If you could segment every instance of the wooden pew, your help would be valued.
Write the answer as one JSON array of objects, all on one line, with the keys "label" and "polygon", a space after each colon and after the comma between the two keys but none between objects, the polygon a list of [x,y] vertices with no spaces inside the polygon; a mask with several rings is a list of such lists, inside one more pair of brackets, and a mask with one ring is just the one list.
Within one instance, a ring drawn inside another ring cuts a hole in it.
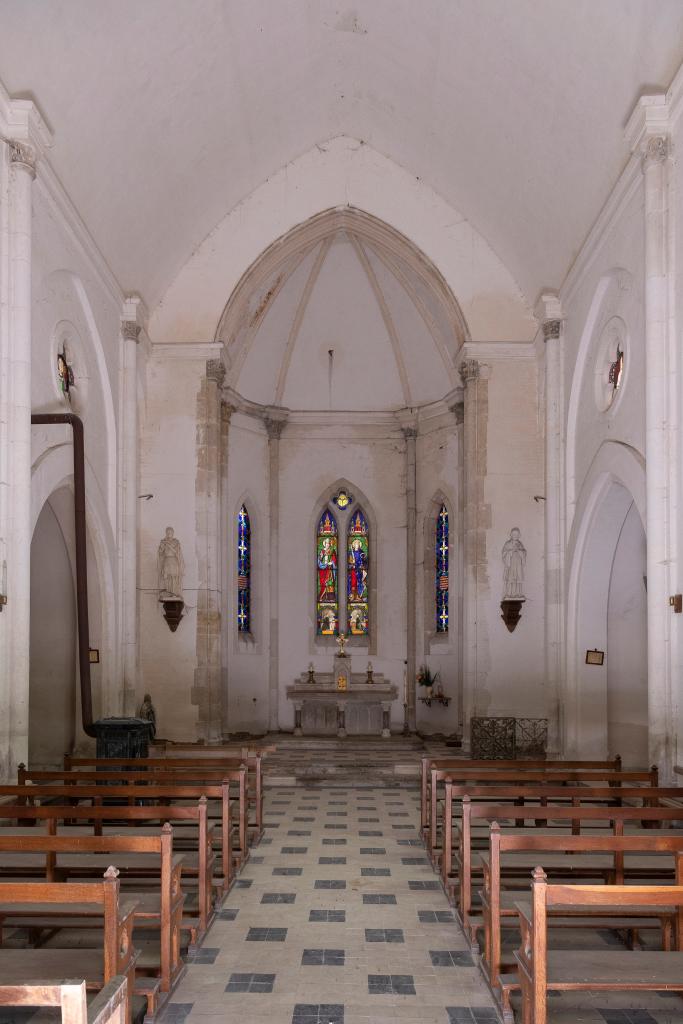
[{"label": "wooden pew", "polygon": [[125,977],[118,975],[105,985],[91,1003],[87,1004],[85,980],[80,982],[67,980],[47,984],[39,980],[28,981],[21,985],[10,984],[0,986],[0,1006],[22,1006],[35,1007],[40,1006],[59,1007],[61,1012],[61,1024],[129,1024],[125,1014],[127,986],[127,981]]},{"label": "wooden pew", "polygon": [[[683,992],[683,954],[681,950],[683,915],[682,854],[676,854],[676,886],[629,885],[624,886],[548,884],[546,875],[539,866],[532,874],[532,906],[520,901],[518,908],[522,941],[516,956],[522,991],[522,1024],[547,1024],[547,996],[549,991],[620,991],[625,992],[658,991]],[[677,914],[676,951],[582,950],[547,951],[547,921],[554,908],[568,906],[583,909],[588,915],[603,906],[622,905],[650,909],[673,906]]]},{"label": "wooden pew", "polygon": [[[447,859],[444,855],[442,870],[442,883],[450,901],[454,903],[454,890],[458,890],[458,909],[461,923],[466,934],[470,935],[471,887],[473,870],[471,836],[473,820],[482,820],[490,823],[516,819],[519,809],[509,805],[472,803],[464,796],[462,807],[463,812],[459,837],[459,869],[457,873],[446,869]],[[613,835],[621,835],[627,822],[639,827],[643,821],[655,822],[661,825],[681,820],[681,808],[659,807],[617,807],[550,805],[545,807],[525,807],[523,813],[525,818],[539,822],[566,821],[569,830],[574,822],[579,821],[581,828],[607,822]],[[447,799],[446,816],[450,814],[451,801]],[[581,877],[582,871],[580,867],[573,872],[577,877]],[[569,863],[566,869],[569,874]]]},{"label": "wooden pew", "polygon": [[583,769],[558,769],[551,772],[541,769],[504,771],[477,769],[467,769],[450,772],[435,769],[431,769],[430,788],[430,815],[428,836],[426,842],[427,849],[433,863],[439,860],[440,850],[438,843],[438,803],[437,792],[439,784],[444,785],[448,782],[463,784],[495,785],[508,784],[526,786],[546,782],[550,779],[555,784],[608,785],[616,789],[625,786],[635,787],[637,785],[656,787],[658,783],[658,769],[654,767],[647,771],[641,772]]},{"label": "wooden pew", "polygon": [[[518,889],[503,889],[502,868],[506,855],[529,854],[528,858],[541,865],[552,855],[607,853],[612,857],[614,883],[623,885],[624,877],[623,857],[628,854],[670,854],[662,859],[671,863],[671,878],[675,880],[675,855],[683,853],[683,835],[672,836],[665,833],[622,836],[560,836],[507,834],[496,821],[491,826],[489,856],[483,857],[484,883],[482,899],[484,935],[482,967],[493,992],[501,999],[504,1020],[512,1024],[513,1018],[509,1000],[512,991],[520,987],[515,975],[507,975],[502,985],[502,922],[517,924],[516,901],[521,898]],[[670,950],[675,915],[670,907],[638,908],[623,905],[598,907],[591,911],[592,922],[587,920],[585,910],[566,907],[552,912],[551,927],[597,927],[636,931],[653,923],[662,933],[662,948]],[[526,864],[515,864],[515,871],[519,870],[527,880],[532,869]]]},{"label": "wooden pew", "polygon": [[196,800],[202,796],[220,803],[219,827],[222,873],[220,877],[222,895],[226,894],[232,883],[233,873],[230,855],[224,856],[223,851],[229,851],[241,868],[246,859],[243,845],[236,856],[230,835],[231,817],[230,782],[239,782],[239,842],[246,845],[246,800],[245,769],[237,772],[224,773],[227,777],[220,784],[206,783],[186,784],[177,782],[173,784],[161,783],[158,778],[143,786],[138,779],[121,784],[121,776],[114,775],[110,785],[105,772],[100,784],[88,783],[62,785],[47,783],[43,785],[0,785],[0,799],[6,797],[21,805],[33,804],[37,799],[64,803],[73,801],[74,805],[84,801],[101,806],[105,800],[110,802],[125,800],[130,807],[142,802],[161,804],[189,800]]},{"label": "wooden pew", "polygon": [[[22,806],[0,803],[0,822],[16,821],[28,824],[45,823],[49,834],[56,835],[58,822],[71,821],[92,827],[94,835],[103,835],[103,824],[110,821],[118,830],[127,827],[133,829],[153,824],[160,828],[163,822],[173,822],[182,828],[189,823],[197,835],[197,869],[195,875],[197,882],[197,911],[189,912],[186,902],[180,928],[190,934],[190,953],[200,945],[214,917],[213,880],[214,855],[212,847],[213,829],[208,822],[206,797],[202,796],[193,804],[166,804],[160,807],[146,806],[77,806],[53,804],[38,806]],[[185,874],[190,874],[186,858],[184,864]],[[0,837],[4,830],[0,824]]]},{"label": "wooden pew", "polygon": [[85,978],[86,989],[99,992],[118,975],[126,978],[125,1020],[130,1021],[135,966],[138,955],[131,940],[135,907],[135,902],[120,903],[117,868],[109,867],[100,883],[0,882],[0,907],[7,908],[15,905],[36,904],[44,908],[84,904],[102,909],[102,949],[0,949],[0,992],[4,988],[17,989],[41,979],[44,985],[60,984],[65,977]]},{"label": "wooden pew", "polygon": [[[144,995],[148,1002],[148,1016],[153,1017],[158,1007],[158,990],[168,995],[185,969],[180,954],[180,933],[184,897],[181,886],[182,857],[173,853],[173,831],[167,822],[157,834],[148,836],[130,835],[92,836],[74,833],[58,835],[0,835],[0,877],[7,879],[9,864],[22,876],[33,872],[24,862],[36,853],[45,854],[42,868],[47,882],[81,880],[101,874],[102,857],[115,859],[119,866],[119,884],[125,871],[127,881],[133,880],[146,887],[135,891],[136,905],[134,924],[142,928],[159,927],[159,962],[153,968],[156,975],[154,984],[136,978],[136,994]],[[5,927],[58,928],[87,927],[92,916],[81,908],[65,916],[64,911],[52,912],[48,909],[25,908],[7,913],[0,908],[0,937]],[[158,858],[159,890],[147,889],[151,880],[147,871],[137,873],[135,862],[141,856],[145,862],[151,857]],[[150,969],[146,964],[145,973]]]},{"label": "wooden pew", "polygon": [[[114,758],[110,759],[77,757],[68,754],[64,754],[64,770],[70,773],[86,769],[96,769],[103,771],[123,768],[129,771],[157,770],[182,775],[186,773],[188,779],[193,777],[191,769],[199,769],[202,773],[202,781],[222,778],[222,772],[225,768],[232,769],[239,768],[243,763],[247,768],[247,787],[249,803],[255,806],[255,818],[253,823],[249,822],[249,828],[253,830],[252,843],[257,844],[263,836],[263,787],[262,754],[226,757],[155,756],[148,758]],[[26,772],[26,767],[20,763],[18,771],[18,783],[22,782],[22,774]],[[250,781],[253,776],[253,790]]]},{"label": "wooden pew", "polygon": [[421,783],[420,787],[421,819],[421,834],[425,837],[429,830],[431,795],[430,778],[432,769],[439,771],[456,773],[464,768],[517,772],[521,772],[538,769],[546,769],[550,772],[566,769],[622,770],[622,760],[619,754],[614,759],[601,761],[563,760],[549,760],[545,759],[527,760],[507,759],[495,760],[440,758],[432,758],[428,756],[421,758]]}]

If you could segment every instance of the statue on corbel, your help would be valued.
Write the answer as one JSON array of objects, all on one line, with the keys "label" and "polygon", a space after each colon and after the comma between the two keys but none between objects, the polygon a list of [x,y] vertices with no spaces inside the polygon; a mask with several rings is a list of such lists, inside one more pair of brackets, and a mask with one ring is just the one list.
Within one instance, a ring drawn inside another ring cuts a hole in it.
[{"label": "statue on corbel", "polygon": [[168,526],[159,544],[157,558],[159,601],[163,605],[165,618],[171,631],[175,633],[182,617],[184,606],[182,591],[185,565],[180,541],[175,537],[173,527]]},{"label": "statue on corbel", "polygon": [[509,632],[514,631],[521,617],[522,605],[525,601],[524,590],[524,583],[527,552],[521,540],[521,532],[518,527],[513,527],[508,538],[503,547],[502,554],[504,585],[504,591],[501,603],[502,618]]}]

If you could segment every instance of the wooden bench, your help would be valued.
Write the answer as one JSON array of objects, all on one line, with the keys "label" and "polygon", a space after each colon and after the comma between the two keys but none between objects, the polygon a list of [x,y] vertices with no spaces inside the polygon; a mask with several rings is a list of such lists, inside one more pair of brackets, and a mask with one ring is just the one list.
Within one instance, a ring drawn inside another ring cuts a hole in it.
[{"label": "wooden bench", "polygon": [[421,833],[425,838],[429,830],[430,808],[432,804],[430,780],[432,770],[457,773],[460,769],[479,769],[522,773],[529,770],[542,769],[551,772],[565,769],[599,770],[622,771],[622,758],[618,755],[612,760],[597,761],[567,760],[548,760],[544,759],[528,760],[507,759],[495,760],[441,758],[421,757],[421,779],[420,792],[421,814]]},{"label": "wooden bench", "polygon": [[[518,918],[516,904],[521,896],[517,888],[504,888],[502,869],[508,855],[526,854],[514,866],[528,883],[531,859],[537,865],[556,855],[606,853],[612,857],[612,874],[616,883],[623,883],[625,873],[623,859],[625,855],[669,855],[671,879],[676,881],[676,854],[683,853],[683,837],[664,834],[631,836],[551,836],[508,834],[495,821],[491,826],[489,855],[481,855],[484,871],[484,887],[481,897],[484,933],[482,967],[493,992],[501,1000],[504,1020],[512,1024],[513,1019],[510,1003],[510,993],[520,985],[515,975],[507,975],[502,985],[502,928],[504,923],[516,927]],[[670,949],[676,915],[670,906],[653,908],[609,905],[594,908],[588,918],[583,908],[554,907],[549,926],[567,928],[608,928],[629,932],[629,942],[634,944],[638,930],[657,928],[662,935],[662,948]],[[504,886],[518,884],[508,878]],[[475,923],[472,915],[470,921],[473,932]]]},{"label": "wooden bench", "polygon": [[[521,946],[516,955],[522,992],[522,1024],[547,1024],[547,992],[589,991],[624,992],[657,991],[683,992],[683,953],[680,946],[683,920],[683,886],[679,883],[674,886],[630,885],[624,886],[548,884],[544,871],[539,867],[532,874],[532,904],[520,901],[517,906],[521,933]],[[602,907],[617,905],[643,908],[653,912],[660,907],[675,907],[677,919],[675,951],[573,950],[549,951],[547,947],[548,916],[557,907],[582,908],[587,915],[596,912]],[[677,854],[676,878],[681,879],[681,854]]]},{"label": "wooden bench", "polygon": [[[136,830],[152,824],[160,828],[163,822],[173,822],[177,831],[189,825],[198,838],[190,844],[197,851],[195,872],[187,854],[183,859],[183,873],[181,880],[188,896],[187,875],[197,879],[196,908],[186,899],[180,929],[189,933],[189,945],[191,953],[201,944],[214,916],[214,856],[212,846],[214,831],[208,824],[206,796],[191,804],[167,804],[162,807],[138,806],[111,807],[107,806],[78,806],[51,804],[40,806],[21,806],[0,803],[0,821],[33,824],[44,822],[50,835],[56,835],[58,823],[67,821],[91,827],[95,835],[102,835],[105,823],[110,822],[118,830],[125,828]],[[223,886],[219,880],[219,892],[223,893]],[[0,824],[0,836],[6,831]]]},{"label": "wooden bench", "polygon": [[118,975],[126,978],[125,1020],[130,1022],[135,966],[138,954],[133,945],[132,935],[135,902],[120,903],[117,868],[109,867],[100,883],[0,882],[0,906],[5,907],[33,904],[53,910],[60,906],[87,905],[92,908],[100,908],[102,919],[102,948],[92,949],[77,948],[67,949],[0,949],[0,988],[17,990],[25,985],[33,986],[38,978],[44,985],[58,985],[66,977],[84,978],[87,990],[99,992]]},{"label": "wooden bench", "polygon": [[[246,803],[245,770],[225,774],[236,778],[225,778],[220,784],[207,783],[183,784],[178,782],[174,784],[162,783],[156,778],[146,785],[135,779],[121,785],[121,776],[116,776],[110,781],[105,777],[100,784],[89,783],[61,785],[49,784],[0,785],[0,800],[5,797],[20,805],[35,804],[36,800],[78,804],[85,801],[96,806],[102,806],[104,802],[124,801],[131,807],[143,802],[160,806],[185,800],[196,800],[204,795],[218,805],[219,837],[222,870],[219,878],[222,895],[226,894],[231,886],[233,877],[233,859],[240,867],[245,863],[244,846],[236,854],[231,839],[231,813],[230,782],[237,782],[239,786],[239,840],[246,845]],[[189,863],[186,869],[194,870]]]},{"label": "wooden bench", "polygon": [[0,986],[0,1006],[59,1007],[61,1012],[61,1024],[129,1024],[125,1015],[127,984],[126,977],[117,975],[102,988],[88,1006],[85,981],[65,980],[47,984],[39,980],[29,980],[21,985],[11,984]]},{"label": "wooden bench", "polygon": [[550,772],[538,769],[506,771],[472,769],[450,772],[432,769],[430,783],[430,813],[429,828],[426,845],[433,863],[438,861],[440,854],[438,842],[439,820],[439,803],[437,792],[439,784],[444,786],[448,783],[478,785],[516,785],[523,787],[551,782],[557,785],[579,784],[593,786],[606,785],[617,790],[628,785],[631,789],[638,785],[656,787],[658,783],[658,771],[654,767],[647,772],[624,772],[608,770],[578,769],[561,769]]},{"label": "wooden bench", "polygon": [[[471,933],[470,923],[473,869],[472,822],[478,819],[489,823],[510,820],[514,822],[519,811],[516,807],[503,804],[477,804],[464,797],[462,803],[462,818],[459,833],[457,872],[445,851],[442,866],[442,883],[451,903],[455,903],[455,892],[458,892],[458,910],[461,923],[467,935]],[[565,822],[569,831],[578,820],[581,829],[602,824],[615,835],[623,834],[625,824],[630,822],[639,827],[643,821],[656,822],[661,826],[681,820],[681,809],[662,807],[616,807],[549,805],[544,807],[524,807],[524,817],[539,822]],[[583,864],[573,868],[572,874],[578,878],[590,871],[593,878],[601,866]],[[447,836],[451,835],[450,818],[451,801],[447,799],[446,812],[449,827]],[[570,870],[569,857],[564,868],[568,874]],[[478,861],[475,867],[482,868]],[[623,871],[623,855],[621,861]]]},{"label": "wooden bench", "polygon": [[[159,1005],[158,991],[169,994],[185,969],[180,954],[180,934],[184,897],[181,886],[182,857],[173,854],[173,831],[167,822],[156,836],[131,835],[93,836],[72,833],[64,835],[0,835],[0,877],[7,878],[9,864],[22,875],[32,873],[32,866],[23,863],[37,853],[45,854],[41,867],[47,882],[82,880],[101,873],[102,859],[115,859],[118,865],[120,884],[124,871],[128,883],[135,881],[143,889],[135,888],[136,906],[134,924],[146,929],[154,927],[159,929],[159,957],[147,956],[144,968],[145,977],[151,973],[155,978],[155,985],[136,979],[136,993],[144,995],[148,1002],[148,1017],[154,1017]],[[92,915],[82,907],[65,912],[33,907],[7,910],[0,905],[0,944],[6,927],[28,927],[35,930],[92,926]],[[136,870],[136,861],[125,863],[130,855],[145,863],[152,857],[159,860],[155,872],[159,880],[158,889],[150,888],[150,877],[147,871]]]},{"label": "wooden bench", "polygon": [[[64,754],[64,770],[70,773],[90,769],[104,771],[122,768],[128,771],[159,771],[176,773],[188,779],[199,778],[203,781],[222,779],[225,769],[234,770],[244,764],[247,769],[247,789],[249,805],[254,807],[254,821],[247,824],[252,833],[251,840],[254,845],[259,842],[263,834],[263,787],[262,754],[227,757],[188,757],[179,755],[175,757],[158,755],[150,758],[131,758],[111,759],[76,757]],[[26,772],[25,765],[19,764],[17,782],[22,783],[22,774]],[[193,775],[193,769],[200,771],[200,776]],[[36,774],[29,776],[35,779]]]}]

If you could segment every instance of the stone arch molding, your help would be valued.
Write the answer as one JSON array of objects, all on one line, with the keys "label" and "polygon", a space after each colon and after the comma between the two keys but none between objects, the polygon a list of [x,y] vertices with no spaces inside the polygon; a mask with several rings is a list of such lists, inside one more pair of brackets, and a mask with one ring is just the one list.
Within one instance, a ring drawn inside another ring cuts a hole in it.
[{"label": "stone arch molding", "polygon": [[475,228],[428,185],[360,140],[340,136],[312,148],[274,174],[226,215],[180,270],[151,318],[150,334],[154,342],[205,342],[214,336],[228,296],[237,288],[246,267],[251,267],[272,244],[323,211],[355,207],[400,232],[434,265],[458,302],[471,337],[489,341],[532,340],[536,329],[531,310],[510,272]]},{"label": "stone arch molding", "polygon": [[568,525],[570,529],[577,512],[578,491],[582,489],[582,483],[578,480],[576,463],[580,405],[585,390],[589,388],[593,402],[594,378],[594,364],[604,329],[610,320],[617,318],[624,320],[622,296],[631,289],[633,282],[632,273],[621,267],[614,267],[601,277],[595,289],[580,339],[572,379],[568,406],[567,425],[566,462]]},{"label": "stone arch molding", "polygon": [[[601,757],[604,729],[600,717],[606,691],[606,667],[584,666],[585,650],[595,646],[606,651],[607,623],[607,603],[611,570],[620,529],[631,505],[635,505],[646,530],[646,484],[644,460],[636,450],[622,443],[609,441],[602,444],[587,474],[578,500],[567,553],[567,653],[566,676],[561,703],[563,748],[566,755]],[[587,595],[596,606],[595,612],[587,604]]]}]

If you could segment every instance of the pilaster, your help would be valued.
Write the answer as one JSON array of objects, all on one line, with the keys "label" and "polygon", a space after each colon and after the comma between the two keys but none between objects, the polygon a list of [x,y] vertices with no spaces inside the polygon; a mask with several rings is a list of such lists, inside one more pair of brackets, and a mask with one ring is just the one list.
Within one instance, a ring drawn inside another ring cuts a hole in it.
[{"label": "pilaster", "polygon": [[418,433],[416,426],[403,426],[402,431],[405,442],[406,506],[406,621],[407,715],[408,727],[412,733],[416,728],[416,677],[417,673],[416,656],[416,574],[416,529],[417,519],[416,496],[417,471],[416,460],[416,444]]},{"label": "pilaster", "polygon": [[269,646],[269,731],[279,731],[279,593],[279,517],[280,449],[280,439],[287,420],[287,415],[283,410],[269,407],[265,412],[263,420],[268,438],[268,459],[269,515],[270,524],[269,539],[269,589],[270,599]]}]

